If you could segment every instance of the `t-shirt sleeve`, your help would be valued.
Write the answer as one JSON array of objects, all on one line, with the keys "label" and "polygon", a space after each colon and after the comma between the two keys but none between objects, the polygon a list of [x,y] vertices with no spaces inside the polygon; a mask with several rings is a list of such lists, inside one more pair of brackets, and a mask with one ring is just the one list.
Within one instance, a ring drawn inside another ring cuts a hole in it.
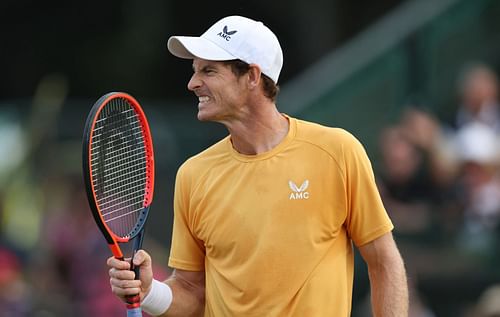
[{"label": "t-shirt sleeve", "polygon": [[189,195],[190,182],[183,170],[182,166],[177,173],[174,194],[174,216],[171,247],[169,261],[169,266],[178,269],[193,271],[204,271],[205,250],[203,241],[197,238],[193,229],[193,216],[190,210]]},{"label": "t-shirt sleeve", "polygon": [[346,223],[348,232],[351,238],[358,247],[370,242],[386,233],[391,231],[394,227],[386,211],[376,185],[373,170],[369,159],[364,148],[358,140],[353,137],[351,142],[344,145],[344,152],[347,196],[348,202],[348,211]]}]

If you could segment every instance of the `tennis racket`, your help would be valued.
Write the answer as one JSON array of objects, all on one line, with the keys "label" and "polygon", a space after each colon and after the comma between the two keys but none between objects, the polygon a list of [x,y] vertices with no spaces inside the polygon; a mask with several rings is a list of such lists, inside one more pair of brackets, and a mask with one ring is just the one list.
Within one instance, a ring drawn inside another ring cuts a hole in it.
[{"label": "tennis racket", "polygon": [[[97,225],[104,236],[114,257],[123,260],[124,256],[119,244],[133,242],[133,255],[141,248],[144,235],[145,224],[153,197],[154,181],[154,162],[152,138],[146,117],[138,102],[131,96],[122,92],[112,92],[101,97],[92,107],[86,121],[83,139],[83,172],[89,205]],[[139,294],[126,297],[128,317],[142,316]],[[140,271],[131,264],[131,269],[135,271],[137,280]]]}]

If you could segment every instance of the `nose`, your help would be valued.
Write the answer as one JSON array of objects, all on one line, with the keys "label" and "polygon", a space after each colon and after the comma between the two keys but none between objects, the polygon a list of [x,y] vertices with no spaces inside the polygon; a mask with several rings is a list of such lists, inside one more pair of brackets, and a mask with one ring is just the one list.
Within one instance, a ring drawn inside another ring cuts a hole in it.
[{"label": "nose", "polygon": [[196,73],[193,73],[193,74],[187,85],[187,88],[191,91],[193,91],[201,86],[201,81],[198,77]]}]

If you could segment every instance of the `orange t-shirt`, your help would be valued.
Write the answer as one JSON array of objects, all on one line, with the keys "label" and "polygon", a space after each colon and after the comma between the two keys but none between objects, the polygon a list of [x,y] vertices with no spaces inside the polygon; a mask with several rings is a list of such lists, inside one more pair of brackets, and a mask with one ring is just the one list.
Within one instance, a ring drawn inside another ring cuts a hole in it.
[{"label": "orange t-shirt", "polygon": [[393,226],[385,210],[376,187],[370,162],[362,146],[352,135],[341,129],[326,127],[288,117],[290,124],[289,133],[278,146],[266,153],[250,156],[240,154],[234,150],[228,137],[185,162],[178,171],[175,193],[173,234],[169,265],[177,269],[206,272],[206,293],[205,316],[302,316],[350,316],[354,265],[352,243],[361,246],[392,230]]}]

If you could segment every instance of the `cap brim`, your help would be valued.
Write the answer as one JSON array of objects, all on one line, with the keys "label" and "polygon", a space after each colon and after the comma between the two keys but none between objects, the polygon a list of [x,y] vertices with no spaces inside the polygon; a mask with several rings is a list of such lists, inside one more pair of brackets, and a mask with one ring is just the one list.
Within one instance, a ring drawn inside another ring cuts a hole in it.
[{"label": "cap brim", "polygon": [[232,60],[237,58],[212,42],[211,41],[201,37],[181,36],[171,36],[167,43],[167,47],[171,54],[180,58],[188,59],[199,58],[209,60],[217,61]]}]

